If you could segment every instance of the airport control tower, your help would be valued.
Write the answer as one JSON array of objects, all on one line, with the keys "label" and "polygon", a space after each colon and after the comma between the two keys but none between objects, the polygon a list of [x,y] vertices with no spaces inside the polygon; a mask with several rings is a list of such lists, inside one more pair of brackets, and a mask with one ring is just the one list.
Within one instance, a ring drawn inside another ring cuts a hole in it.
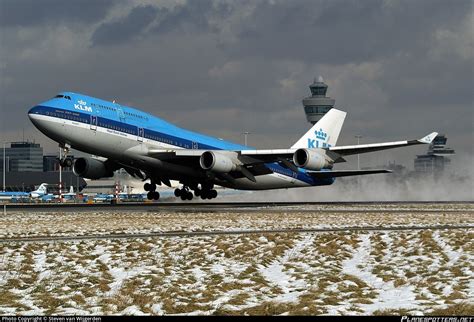
[{"label": "airport control tower", "polygon": [[415,171],[421,173],[428,173],[433,174],[437,176],[441,175],[449,166],[451,162],[450,157],[455,155],[455,150],[446,146],[447,140],[446,135],[442,134],[438,134],[436,138],[430,143],[427,154],[422,155],[418,155],[414,161]]},{"label": "airport control tower", "polygon": [[335,100],[331,98],[326,96],[328,85],[324,83],[323,78],[319,76],[318,80],[315,79],[313,83],[309,86],[311,91],[312,96],[303,99],[302,102],[304,106],[306,116],[308,121],[314,124],[319,120],[331,109],[334,108]]}]

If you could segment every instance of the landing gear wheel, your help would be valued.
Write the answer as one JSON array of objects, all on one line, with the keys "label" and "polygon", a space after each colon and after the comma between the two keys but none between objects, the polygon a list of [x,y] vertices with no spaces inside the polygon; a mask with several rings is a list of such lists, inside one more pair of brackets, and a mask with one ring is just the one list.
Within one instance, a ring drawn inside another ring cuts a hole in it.
[{"label": "landing gear wheel", "polygon": [[209,200],[217,197],[217,191],[215,190],[205,190],[201,191],[201,199],[209,199]]},{"label": "landing gear wheel", "polygon": [[152,182],[153,183],[145,183],[144,185],[144,189],[145,191],[149,191],[152,192],[156,190],[156,184]]},{"label": "landing gear wheel", "polygon": [[64,163],[64,166],[67,167],[71,167],[73,164],[73,160],[70,158],[66,158],[63,163]]},{"label": "landing gear wheel", "polygon": [[160,197],[160,196],[159,192],[155,191],[153,191],[152,194],[153,194],[153,198],[154,200],[158,200]]},{"label": "landing gear wheel", "polygon": [[175,189],[174,194],[177,197],[181,198],[181,200],[192,200],[194,196],[192,192],[189,190],[199,190],[197,184],[193,184],[192,186],[189,186],[185,183],[181,183],[183,184],[183,186],[180,190],[179,188]]},{"label": "landing gear wheel", "polygon": [[154,193],[153,191],[149,191],[147,194],[147,199],[149,200],[153,200],[154,198]]},{"label": "landing gear wheel", "polygon": [[216,198],[217,196],[217,191],[215,190],[211,190],[209,193],[210,199]]},{"label": "landing gear wheel", "polygon": [[202,191],[198,188],[197,187],[194,191],[194,195],[197,197],[199,197],[201,195]]},{"label": "landing gear wheel", "polygon": [[192,200],[193,198],[193,194],[190,192],[184,189],[183,189],[181,190],[180,191],[180,196],[181,200]]},{"label": "landing gear wheel", "polygon": [[59,163],[62,168],[63,167],[72,167],[73,164],[73,160],[70,158],[65,158],[61,160],[59,160]]}]

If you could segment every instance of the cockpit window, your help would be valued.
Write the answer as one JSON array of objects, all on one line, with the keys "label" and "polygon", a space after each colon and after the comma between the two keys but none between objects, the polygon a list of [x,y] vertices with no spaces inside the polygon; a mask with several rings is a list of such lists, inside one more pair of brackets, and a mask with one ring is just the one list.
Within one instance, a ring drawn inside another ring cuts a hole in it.
[{"label": "cockpit window", "polygon": [[59,94],[54,97],[55,98],[62,98],[66,99],[71,100],[71,97],[69,96],[67,96]]}]

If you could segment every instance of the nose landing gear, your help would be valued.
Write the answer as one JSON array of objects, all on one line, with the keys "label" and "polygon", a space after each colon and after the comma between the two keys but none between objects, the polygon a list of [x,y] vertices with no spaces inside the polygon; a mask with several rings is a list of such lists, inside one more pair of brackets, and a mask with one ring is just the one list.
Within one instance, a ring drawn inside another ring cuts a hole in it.
[{"label": "nose landing gear", "polygon": [[60,166],[64,168],[65,167],[72,167],[73,163],[73,159],[69,157],[65,158],[64,158],[60,160],[59,161]]},{"label": "nose landing gear", "polygon": [[69,145],[60,146],[62,145],[59,146],[62,148],[62,155],[60,155],[59,161],[59,165],[62,167],[72,167],[73,163],[73,158],[69,157],[68,156],[69,151],[70,147]]}]

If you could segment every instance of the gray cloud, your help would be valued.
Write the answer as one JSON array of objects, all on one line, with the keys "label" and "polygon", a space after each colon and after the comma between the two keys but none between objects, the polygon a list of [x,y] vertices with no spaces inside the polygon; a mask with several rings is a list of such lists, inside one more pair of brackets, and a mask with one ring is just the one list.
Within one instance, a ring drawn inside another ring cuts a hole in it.
[{"label": "gray cloud", "polygon": [[71,0],[67,1],[57,0],[44,0],[40,1],[34,0],[4,0],[0,2],[0,26],[22,27],[29,26],[54,25],[65,23],[84,23],[93,22],[103,18],[108,9],[118,1],[108,0]]},{"label": "gray cloud", "polygon": [[210,22],[211,15],[216,15],[223,19],[230,14],[231,9],[228,5],[221,3],[213,4],[212,0],[198,0],[189,2],[184,5],[179,5],[170,8],[166,7],[157,7],[152,5],[140,6],[133,8],[130,13],[126,16],[114,21],[104,23],[95,30],[91,40],[93,45],[106,45],[123,43],[135,39],[141,35],[144,36],[145,30],[149,35],[158,34],[181,33],[189,33],[218,32]]},{"label": "gray cloud", "polygon": [[456,5],[442,1],[417,1],[395,2],[371,0],[367,1],[299,1],[283,2],[276,5],[269,2],[261,2],[253,12],[238,27],[238,41],[237,46],[230,45],[225,47],[236,56],[248,55],[269,56],[276,58],[310,61],[317,61],[321,63],[338,64],[348,62],[360,62],[383,58],[394,54],[421,49],[425,46],[425,40],[434,29],[454,23],[465,16],[472,4],[468,1],[457,1]]},{"label": "gray cloud", "polygon": [[92,44],[95,45],[108,45],[121,43],[130,41],[139,36],[140,32],[143,32],[146,27],[154,20],[159,10],[159,9],[149,5],[147,6],[141,6],[133,8],[129,15],[117,21],[103,23],[96,29],[91,38]]},{"label": "gray cloud", "polygon": [[204,32],[209,31],[211,26],[209,20],[211,14],[225,15],[229,12],[226,10],[227,6],[223,4],[219,4],[214,7],[212,0],[199,0],[186,3],[188,4],[178,6],[171,10],[167,10],[167,12],[163,14],[161,20],[154,30],[159,33],[176,32]]}]

